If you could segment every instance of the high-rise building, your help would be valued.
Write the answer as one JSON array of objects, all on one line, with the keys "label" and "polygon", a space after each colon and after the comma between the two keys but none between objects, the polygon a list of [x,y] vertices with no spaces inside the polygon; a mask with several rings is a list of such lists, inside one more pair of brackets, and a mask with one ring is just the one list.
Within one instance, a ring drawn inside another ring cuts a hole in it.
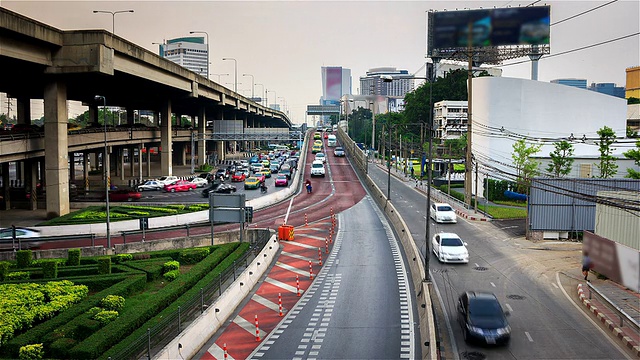
[{"label": "high-rise building", "polygon": [[351,70],[340,66],[334,66],[332,67],[322,67],[321,69],[323,94],[320,100],[321,105],[338,105],[342,96],[351,94]]},{"label": "high-rise building", "polygon": [[587,89],[587,81],[586,79],[566,78],[564,79],[559,79],[551,80],[550,82],[552,83],[564,85],[571,86],[582,89]]},{"label": "high-rise building", "polygon": [[625,98],[625,88],[617,86],[613,83],[593,83],[589,86],[589,90],[621,98]]},{"label": "high-rise building", "polygon": [[[360,76],[360,95],[376,95],[402,97],[407,93],[414,89],[414,82],[413,75],[409,74],[407,70],[400,70],[393,67],[382,67],[378,68],[373,68],[367,71],[365,76]],[[389,82],[385,82],[382,77],[384,76],[389,76],[394,80]]]},{"label": "high-rise building", "polygon": [[208,51],[203,37],[184,37],[167,40],[166,44],[160,45],[160,56],[169,60],[179,65],[204,77],[208,77],[207,73]]}]

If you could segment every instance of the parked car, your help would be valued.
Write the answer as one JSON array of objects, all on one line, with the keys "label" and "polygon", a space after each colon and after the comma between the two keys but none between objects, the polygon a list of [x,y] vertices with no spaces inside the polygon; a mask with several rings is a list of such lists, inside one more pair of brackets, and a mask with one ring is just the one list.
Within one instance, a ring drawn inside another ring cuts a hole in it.
[{"label": "parked car", "polygon": [[321,162],[326,163],[326,157],[324,153],[320,152],[315,155],[315,161],[323,161]]},{"label": "parked car", "polygon": [[158,181],[154,180],[149,180],[144,183],[137,186],[136,189],[139,191],[156,191],[164,189],[164,185]]},{"label": "parked car", "polygon": [[485,292],[467,291],[458,298],[458,320],[463,332],[463,336],[466,342],[471,342],[478,341],[489,345],[498,344],[509,344],[511,329],[507,320],[508,312],[503,310],[498,300],[494,294]]},{"label": "parked car", "polygon": [[163,176],[159,178],[156,181],[162,184],[163,186],[168,185],[180,179],[176,176]]},{"label": "parked car", "polygon": [[246,179],[244,183],[244,188],[247,189],[257,189],[259,188],[261,183],[262,183],[259,178],[255,177],[250,177]]},{"label": "parked car", "polygon": [[432,241],[432,246],[433,252],[441,263],[469,263],[469,255],[466,242],[462,241],[458,235],[454,233],[438,233],[433,236]]},{"label": "parked car", "polygon": [[341,147],[336,147],[334,150],[334,156],[339,157],[344,157],[345,155],[344,149]]},{"label": "parked car", "polygon": [[286,175],[283,175],[281,174],[277,176],[275,180],[275,186],[277,187],[282,186],[286,187],[287,185],[288,187],[289,181]]},{"label": "parked car", "polygon": [[233,182],[243,182],[246,178],[247,177],[244,171],[237,171],[232,175],[231,180]]},{"label": "parked car", "polygon": [[431,207],[430,216],[433,219],[438,223],[457,223],[457,217],[455,212],[453,208],[449,204],[445,203],[432,203]]},{"label": "parked car", "polygon": [[195,178],[190,181],[195,184],[196,184],[196,187],[204,187],[209,184],[208,183],[207,179],[202,178],[198,177]]},{"label": "parked car", "polygon": [[196,189],[196,185],[193,183],[189,181],[185,180],[179,180],[169,185],[165,185],[164,190],[164,191],[169,192],[175,192],[190,191]]},{"label": "parked car", "polygon": [[127,202],[136,201],[141,198],[141,193],[137,191],[128,189],[116,189],[118,190],[109,191],[109,201],[118,202]]}]

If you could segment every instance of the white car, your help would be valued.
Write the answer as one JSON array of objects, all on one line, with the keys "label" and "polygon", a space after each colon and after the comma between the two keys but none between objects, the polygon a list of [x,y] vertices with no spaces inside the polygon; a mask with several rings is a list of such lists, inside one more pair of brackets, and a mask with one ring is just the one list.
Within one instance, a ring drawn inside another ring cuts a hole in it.
[{"label": "white car", "polygon": [[310,171],[311,176],[320,176],[325,177],[325,170],[324,163],[321,161],[316,161],[318,160],[314,161],[313,162],[311,166],[311,173]]},{"label": "white car", "polygon": [[171,184],[180,179],[176,176],[163,176],[159,178],[156,181],[162,184],[163,186]]},{"label": "white car", "polygon": [[208,185],[208,181],[206,179],[199,177],[197,177],[191,180],[191,182],[197,185],[195,186],[197,187],[203,187],[207,185]]},{"label": "white car", "polygon": [[[15,227],[16,234],[16,238],[30,238],[39,237],[40,235],[39,231],[21,227]],[[0,239],[13,239],[13,228],[0,228]]]},{"label": "white car", "polygon": [[430,213],[430,217],[436,221],[436,223],[457,223],[457,216],[453,208],[449,204],[445,203],[432,203]]},{"label": "white car", "polygon": [[145,191],[158,191],[163,189],[164,185],[157,181],[153,180],[149,180],[144,183],[139,185],[135,188],[140,192]]},{"label": "white car", "polygon": [[320,152],[315,155],[315,161],[321,161],[322,163],[326,163],[326,157],[324,153]]},{"label": "white car", "polygon": [[241,160],[240,163],[240,167],[243,169],[245,169],[249,168],[249,164],[248,160]]},{"label": "white car", "polygon": [[458,235],[454,233],[438,233],[432,237],[432,246],[433,252],[441,263],[469,263],[469,255],[466,242],[462,241]]}]

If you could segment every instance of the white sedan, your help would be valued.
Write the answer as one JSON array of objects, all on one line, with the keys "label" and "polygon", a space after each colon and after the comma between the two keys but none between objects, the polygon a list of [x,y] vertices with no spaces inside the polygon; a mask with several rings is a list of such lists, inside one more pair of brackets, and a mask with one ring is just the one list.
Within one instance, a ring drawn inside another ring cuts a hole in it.
[{"label": "white sedan", "polygon": [[[39,237],[40,235],[39,231],[21,227],[16,227],[15,230],[16,234],[16,238],[28,238]],[[0,228],[0,239],[13,239],[13,228]]]},{"label": "white sedan", "polygon": [[430,216],[433,219],[438,223],[457,223],[457,217],[455,212],[453,208],[449,204],[445,203],[432,203],[431,207]]},{"label": "white sedan", "polygon": [[462,241],[458,235],[454,233],[437,233],[432,239],[432,250],[440,262],[447,263],[469,263],[469,254],[466,247],[467,243]]},{"label": "white sedan", "polygon": [[197,185],[195,186],[197,187],[206,187],[204,186],[208,185],[208,181],[206,179],[199,177],[197,177],[191,180],[191,182]]},{"label": "white sedan", "polygon": [[157,181],[153,180],[149,180],[144,183],[139,185],[136,187],[138,191],[158,191],[163,189],[164,185],[161,183]]},{"label": "white sedan", "polygon": [[324,153],[320,152],[315,155],[315,161],[322,161],[322,163],[326,163],[326,157]]}]

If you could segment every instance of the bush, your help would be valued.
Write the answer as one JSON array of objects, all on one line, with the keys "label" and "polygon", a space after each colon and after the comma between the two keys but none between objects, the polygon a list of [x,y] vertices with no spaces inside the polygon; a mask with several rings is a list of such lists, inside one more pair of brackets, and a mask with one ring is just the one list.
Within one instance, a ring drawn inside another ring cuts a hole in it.
[{"label": "bush", "polygon": [[104,310],[94,315],[93,319],[99,322],[103,326],[111,322],[117,318],[119,314],[118,311],[108,310]]},{"label": "bush", "polygon": [[189,249],[185,250],[180,253],[179,262],[182,264],[195,264],[199,262],[208,256],[210,252],[209,248],[196,248],[194,249]]},{"label": "bush", "polygon": [[0,261],[0,281],[4,281],[7,276],[10,265],[10,263],[5,261]]},{"label": "bush", "polygon": [[103,257],[99,259],[98,260],[98,274],[104,275],[105,274],[111,274],[111,258],[109,257]]},{"label": "bush", "polygon": [[121,311],[125,305],[125,301],[124,297],[116,295],[108,295],[100,301],[100,306],[106,310]]},{"label": "bush", "polygon": [[171,282],[177,278],[180,275],[180,271],[178,270],[172,270],[163,274],[163,278],[169,282]]},{"label": "bush", "polygon": [[174,270],[179,270],[180,263],[177,261],[169,261],[163,264],[163,273],[165,273]]},{"label": "bush", "polygon": [[58,262],[54,260],[49,260],[51,261],[43,262],[42,264],[43,278],[46,279],[54,279],[58,277]]},{"label": "bush", "polygon": [[143,271],[147,274],[147,280],[152,281],[161,278],[163,271],[163,264],[172,259],[165,257],[164,258],[140,260],[129,262],[126,265],[127,267]]},{"label": "bush", "polygon": [[113,255],[112,259],[114,263],[119,264],[124,262],[133,260],[133,255],[129,254],[118,254],[114,256]]},{"label": "bush", "polygon": [[29,272],[25,272],[18,271],[14,272],[7,273],[6,280],[26,280],[30,279],[30,274]]},{"label": "bush", "polygon": [[44,358],[44,353],[43,344],[41,343],[39,344],[33,344],[22,346],[19,351],[19,360],[36,360]]},{"label": "bush", "polygon": [[48,347],[49,353],[49,357],[56,359],[63,359],[68,358],[68,351],[78,342],[75,340],[70,338],[66,338],[62,337],[64,338],[59,338],[51,343]]},{"label": "bush", "polygon": [[81,249],[70,249],[69,248],[68,253],[67,265],[71,266],[75,266],[80,265]]},{"label": "bush", "polygon": [[20,269],[26,268],[30,266],[32,261],[32,251],[30,250],[18,250],[16,254],[17,268],[22,268]]}]

